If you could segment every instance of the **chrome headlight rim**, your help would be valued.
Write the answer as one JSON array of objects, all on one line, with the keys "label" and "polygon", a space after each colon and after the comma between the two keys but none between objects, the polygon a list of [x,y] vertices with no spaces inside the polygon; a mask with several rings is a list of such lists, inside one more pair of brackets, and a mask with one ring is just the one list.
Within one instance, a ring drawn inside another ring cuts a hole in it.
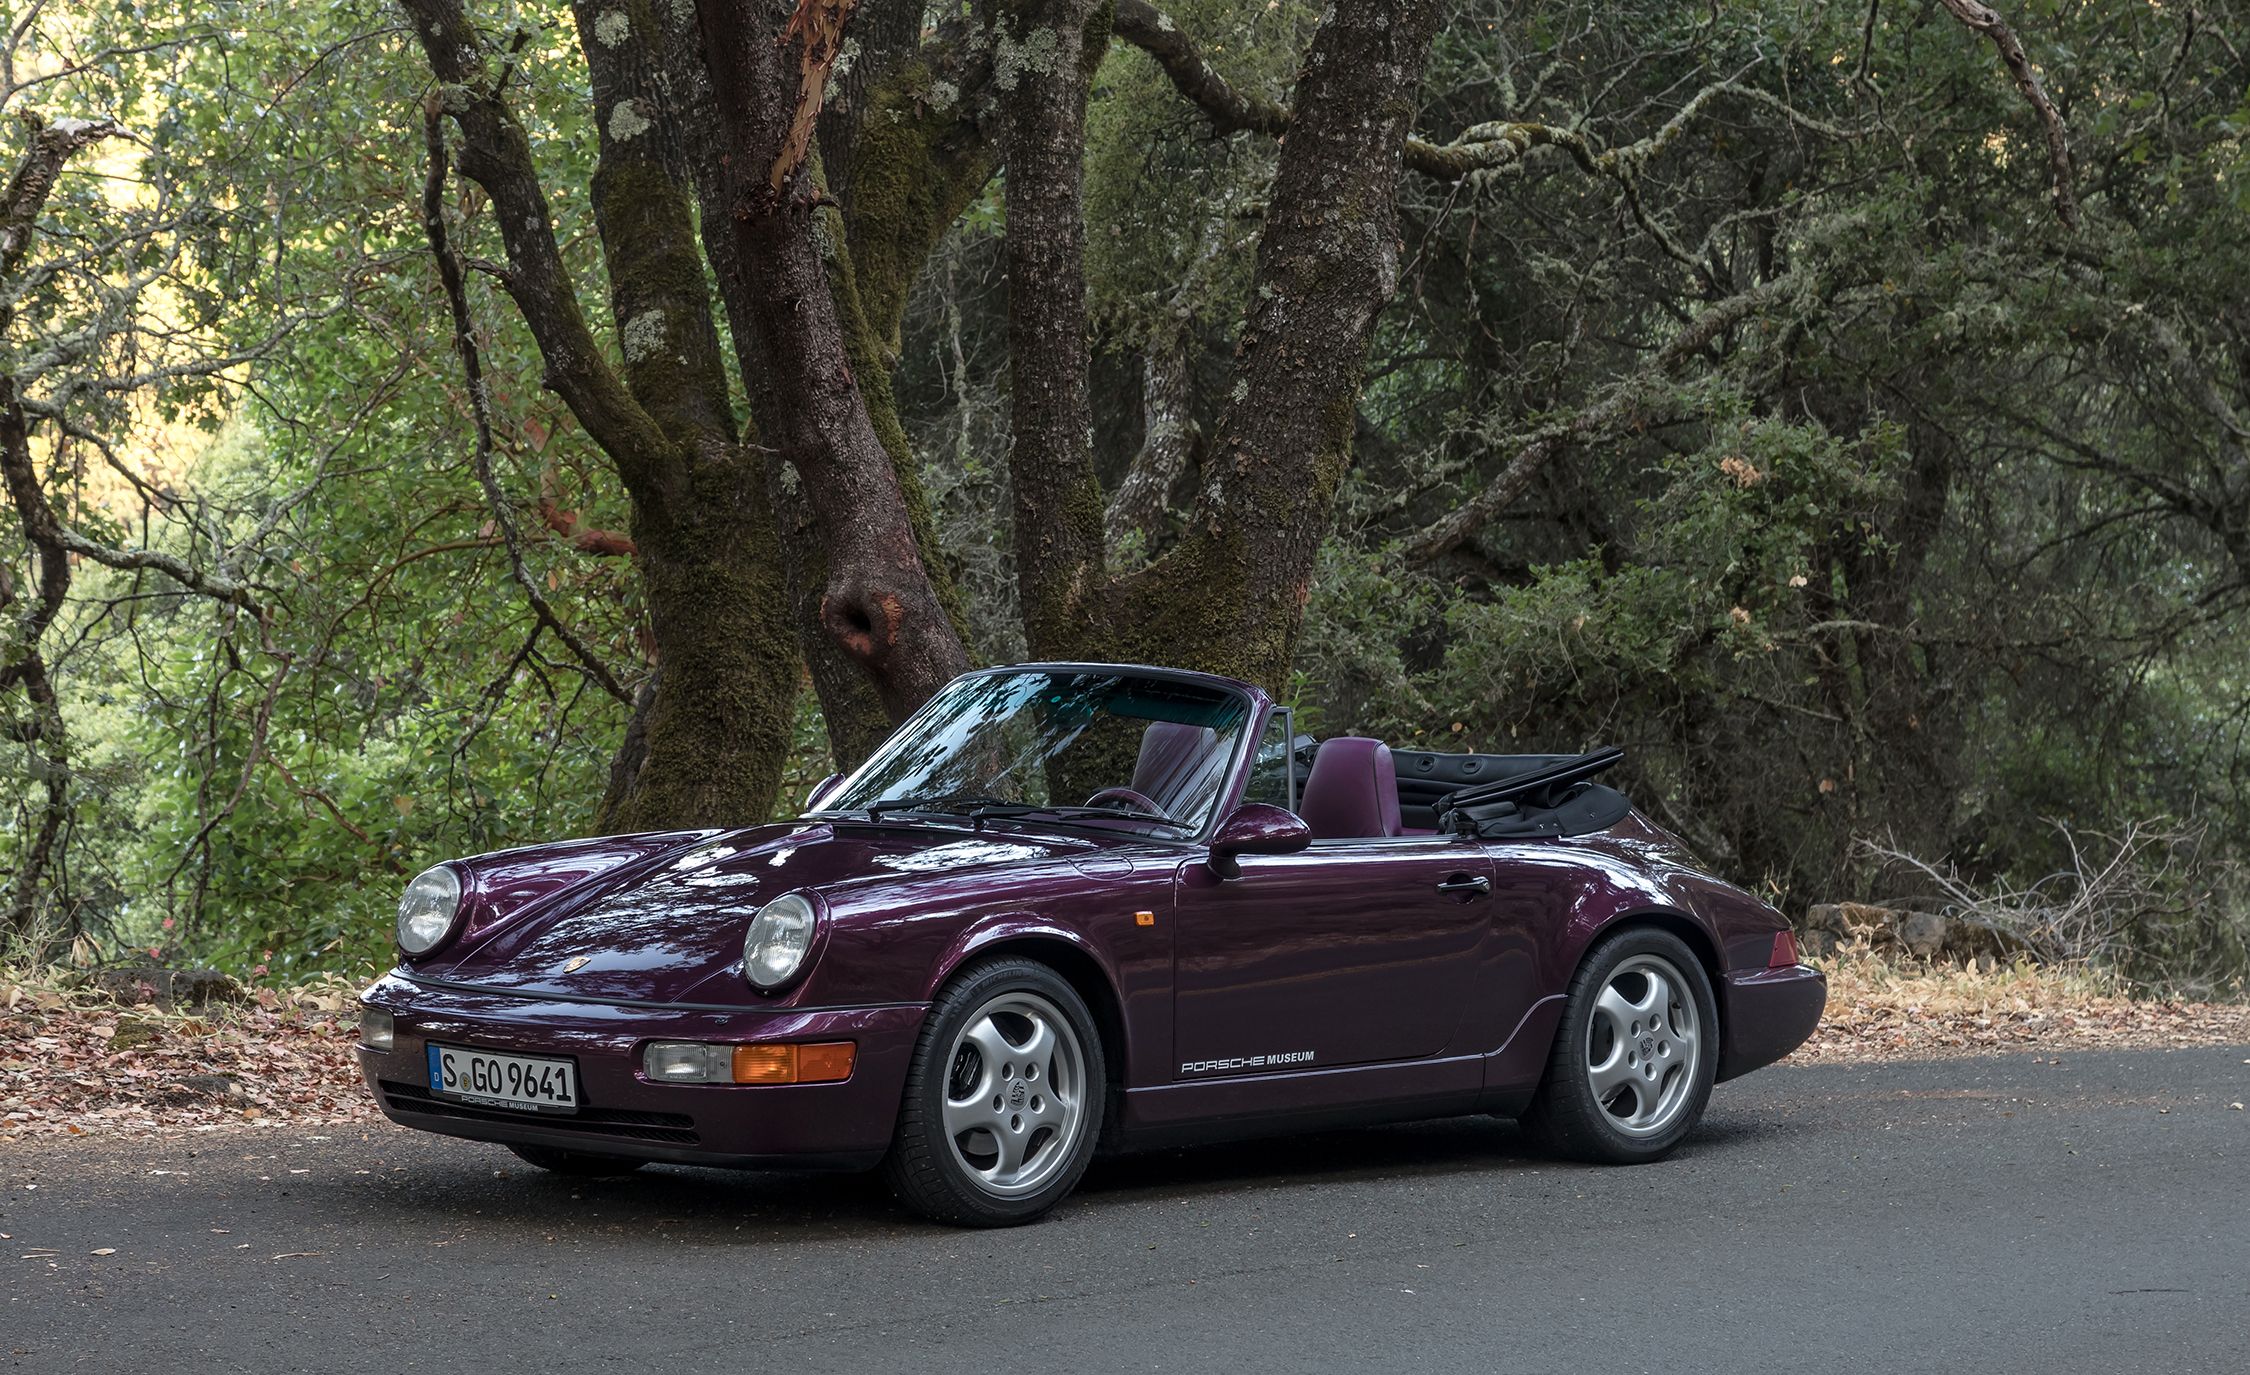
[{"label": "chrome headlight rim", "polygon": [[399,950],[410,959],[425,956],[446,944],[458,930],[465,888],[458,873],[448,864],[439,864],[423,871],[410,881],[400,897],[394,935]]},{"label": "chrome headlight rim", "polygon": [[758,991],[769,994],[780,992],[796,981],[811,963],[811,953],[821,925],[821,906],[809,895],[799,891],[779,896],[758,908],[746,930],[741,968],[744,978]]}]

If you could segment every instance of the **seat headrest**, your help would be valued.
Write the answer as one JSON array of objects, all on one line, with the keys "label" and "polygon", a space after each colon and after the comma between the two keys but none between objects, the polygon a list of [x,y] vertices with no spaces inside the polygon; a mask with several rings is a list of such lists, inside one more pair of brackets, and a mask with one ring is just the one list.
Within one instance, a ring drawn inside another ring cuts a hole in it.
[{"label": "seat headrest", "polygon": [[1211,728],[1181,723],[1160,721],[1151,723],[1144,732],[1131,782],[1131,789],[1162,805],[1168,805],[1189,789],[1211,765],[1212,748],[1217,733]]},{"label": "seat headrest", "polygon": [[1302,793],[1298,811],[1316,839],[1393,837],[1401,834],[1400,806],[1391,751],[1380,741],[1363,737],[1336,737],[1321,743]]}]

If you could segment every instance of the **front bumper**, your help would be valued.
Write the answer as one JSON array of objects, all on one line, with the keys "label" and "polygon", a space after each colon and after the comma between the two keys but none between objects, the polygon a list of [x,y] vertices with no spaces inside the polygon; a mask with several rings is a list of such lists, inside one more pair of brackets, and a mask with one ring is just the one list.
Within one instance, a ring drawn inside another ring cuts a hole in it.
[{"label": "front bumper", "polygon": [[[401,1125],[465,1138],[642,1159],[734,1167],[869,1168],[880,1161],[891,1140],[908,1064],[928,1007],[922,1003],[841,1009],[719,1011],[546,999],[423,984],[394,971],[367,991],[362,1002],[392,1014],[396,1036],[391,1051],[358,1048],[362,1071],[384,1115]],[[777,1086],[658,1084],[641,1074],[642,1048],[651,1040],[731,1042],[855,1041],[858,1050],[850,1078],[839,1083]],[[432,1042],[570,1058],[576,1067],[582,1109],[574,1115],[550,1115],[479,1107],[435,1098],[428,1089],[425,1046]]]},{"label": "front bumper", "polygon": [[1721,983],[1724,1042],[1715,1077],[1722,1082],[1780,1059],[1805,1041],[1817,1026],[1828,996],[1826,975],[1806,964],[1728,974]]}]

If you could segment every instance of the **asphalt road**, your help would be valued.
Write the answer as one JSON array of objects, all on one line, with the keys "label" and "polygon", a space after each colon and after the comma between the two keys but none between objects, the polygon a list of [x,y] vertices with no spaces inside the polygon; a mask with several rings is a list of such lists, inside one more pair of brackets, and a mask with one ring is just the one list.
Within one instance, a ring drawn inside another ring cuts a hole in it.
[{"label": "asphalt road", "polygon": [[266,1129],[149,1144],[23,1143],[0,1147],[0,1370],[197,1371],[1090,1371],[1968,1371],[2242,1371],[2250,1363],[2250,1116],[2250,1047],[1769,1070],[1719,1089],[1703,1131],[1669,1163],[1631,1170],[1564,1166],[1529,1155],[1508,1123],[1470,1119],[1098,1162],[1079,1195],[1046,1223],[998,1234],[941,1230],[904,1219],[871,1180],[657,1168],[627,1180],[579,1183],[543,1176],[496,1149],[381,1127],[313,1135]]}]

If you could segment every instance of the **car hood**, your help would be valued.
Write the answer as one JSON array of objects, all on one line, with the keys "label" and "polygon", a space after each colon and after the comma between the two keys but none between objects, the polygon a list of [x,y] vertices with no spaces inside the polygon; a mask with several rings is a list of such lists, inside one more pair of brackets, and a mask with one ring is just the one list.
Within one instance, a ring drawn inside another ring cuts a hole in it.
[{"label": "car hood", "polygon": [[526,995],[629,1002],[750,1004],[758,1001],[739,972],[747,926],[757,907],[787,892],[817,888],[866,910],[867,889],[888,879],[961,874],[1099,852],[1085,840],[993,830],[837,824],[823,822],[695,834],[570,887],[530,901],[491,930],[413,966],[413,974]]}]

